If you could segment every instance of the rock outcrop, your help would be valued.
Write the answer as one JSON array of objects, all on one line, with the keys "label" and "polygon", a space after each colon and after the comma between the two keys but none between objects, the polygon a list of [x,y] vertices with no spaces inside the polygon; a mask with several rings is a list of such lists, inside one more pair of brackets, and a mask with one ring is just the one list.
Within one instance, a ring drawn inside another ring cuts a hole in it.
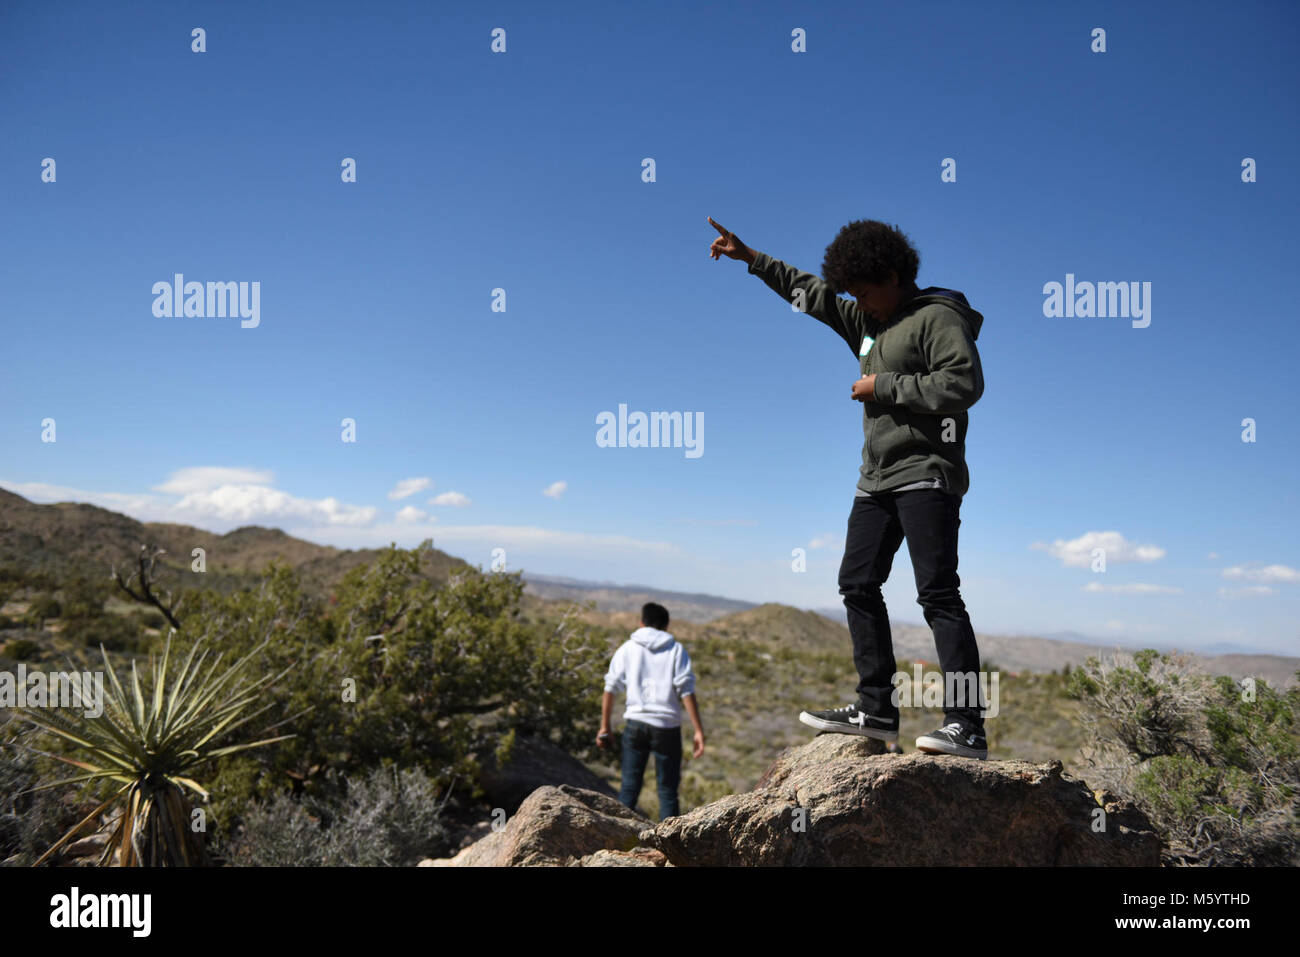
[{"label": "rock outcrop", "polygon": [[606,795],[568,785],[539,787],[524,801],[502,829],[491,833],[448,859],[423,861],[420,866],[517,866],[564,865],[582,860],[601,851],[630,851],[638,842],[638,835],[649,822],[645,817]]},{"label": "rock outcrop", "polygon": [[1061,762],[987,761],[921,754],[883,754],[881,742],[857,736],[826,734],[783,753],[749,792],[731,795],[655,825],[605,795],[568,786],[540,788],[527,798],[508,824],[447,860],[423,862],[430,866],[578,865],[582,866],[1159,866],[1162,843],[1146,817],[1137,809],[1103,794],[1100,801],[1083,782],[1064,775]]},{"label": "rock outcrop", "polygon": [[876,744],[854,736],[826,734],[781,755],[752,791],[723,798],[642,832],[640,844],[660,850],[674,866],[724,866],[843,865],[856,866],[1159,866],[1160,842],[1148,820],[1133,807],[1115,802],[1102,808],[1084,783],[1063,776],[1061,762],[988,761],[913,753],[905,756],[872,754]]},{"label": "rock outcrop", "polygon": [[602,850],[573,862],[570,866],[597,867],[652,867],[669,866],[664,855],[660,852],[650,848],[636,847],[629,851]]}]

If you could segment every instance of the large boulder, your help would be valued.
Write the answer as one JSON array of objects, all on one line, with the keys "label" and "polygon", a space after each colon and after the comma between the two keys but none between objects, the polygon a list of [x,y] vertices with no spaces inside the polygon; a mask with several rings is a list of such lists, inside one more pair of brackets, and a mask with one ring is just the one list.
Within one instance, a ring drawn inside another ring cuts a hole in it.
[{"label": "large boulder", "polygon": [[856,736],[827,734],[783,753],[750,792],[728,796],[641,832],[641,844],[661,851],[673,866],[893,866],[1042,866],[1046,865],[1159,866],[1161,843],[1144,814],[1116,800],[1102,807],[1084,783],[1063,775],[1061,762],[989,761],[916,753],[905,756],[879,754],[879,742]]},{"label": "large boulder", "polygon": [[601,850],[572,862],[570,866],[595,867],[657,867],[668,866],[664,854],[651,848],[637,847],[629,851]]},{"label": "large boulder", "polygon": [[600,793],[612,798],[618,797],[609,785],[561,747],[543,738],[520,736],[514,743],[509,760],[499,767],[491,754],[481,755],[482,770],[479,781],[491,804],[513,814],[528,796],[540,787],[566,785]]},{"label": "large boulder", "polygon": [[638,835],[647,825],[648,819],[607,795],[567,785],[541,787],[528,796],[502,829],[489,834],[449,859],[423,861],[420,866],[508,866],[567,865],[603,850],[629,851],[638,843]]}]

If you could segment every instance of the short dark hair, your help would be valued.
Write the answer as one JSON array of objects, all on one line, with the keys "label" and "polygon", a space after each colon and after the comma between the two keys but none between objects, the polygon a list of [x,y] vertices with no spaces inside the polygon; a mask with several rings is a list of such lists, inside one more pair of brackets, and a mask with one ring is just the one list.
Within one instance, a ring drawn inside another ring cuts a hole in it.
[{"label": "short dark hair", "polygon": [[641,619],[643,625],[659,630],[667,629],[670,619],[669,613],[665,607],[652,601],[642,606]]},{"label": "short dark hair", "polygon": [[858,220],[845,225],[826,250],[821,276],[835,294],[846,293],[850,284],[861,282],[876,284],[889,283],[891,272],[897,272],[900,286],[906,289],[915,282],[920,262],[919,253],[898,227],[873,220]]}]

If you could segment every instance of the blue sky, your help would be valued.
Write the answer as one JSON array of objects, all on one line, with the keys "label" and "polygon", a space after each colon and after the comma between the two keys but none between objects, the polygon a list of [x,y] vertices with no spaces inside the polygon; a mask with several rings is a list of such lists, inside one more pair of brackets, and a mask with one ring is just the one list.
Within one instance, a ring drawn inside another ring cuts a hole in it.
[{"label": "blue sky", "polygon": [[[818,607],[838,605],[835,575],[860,460],[861,407],[847,397],[858,364],[831,331],[792,310],[739,262],[709,259],[710,215],[751,246],[813,273],[842,225],[866,217],[899,224],[921,251],[920,284],[961,289],[986,318],[979,340],[987,391],[971,413],[961,531],[962,590],[977,632],[1078,632],[1114,641],[1297,654],[1300,588],[1297,524],[1296,319],[1281,285],[1297,259],[1296,7],[1285,3],[1207,4],[754,4],[743,5],[501,4],[462,10],[426,3],[5,4],[0,10],[0,184],[5,374],[0,380],[0,484],[36,501],[80,501],[218,531],[256,523],[343,548],[422,540],[483,566],[503,547],[508,568]],[[260,283],[259,321],[155,317],[153,286],[179,272],[188,280]],[[598,447],[596,417],[619,406],[703,415],[703,450]],[[1044,284],[1075,281],[1151,283],[1151,320],[1044,317]],[[905,545],[885,594],[895,620],[922,621]],[[1096,543],[1108,548],[1106,573],[1091,572],[1085,558]],[[191,52],[193,27],[206,30],[206,53]],[[341,182],[343,158],[356,160],[357,182]],[[1257,163],[1257,183],[1241,182],[1245,157]],[[940,181],[945,158],[956,160],[957,182]],[[1096,27],[1106,30],[1106,53],[1090,51]],[[506,52],[490,51],[494,28],[505,29]],[[795,28],[806,30],[806,53],[790,50]],[[343,419],[356,420],[356,442],[341,441]],[[806,549],[807,571],[791,570],[795,548]],[[1256,420],[1256,442],[1241,441],[1245,418]]]}]

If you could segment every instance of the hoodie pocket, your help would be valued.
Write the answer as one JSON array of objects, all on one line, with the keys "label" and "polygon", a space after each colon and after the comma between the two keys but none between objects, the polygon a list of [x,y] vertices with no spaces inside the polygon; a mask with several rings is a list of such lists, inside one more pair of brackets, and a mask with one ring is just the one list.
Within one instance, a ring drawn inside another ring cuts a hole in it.
[{"label": "hoodie pocket", "polygon": [[869,445],[872,460],[877,471],[891,468],[911,454],[911,433],[906,421],[899,416],[895,409],[878,415],[873,422]]}]

